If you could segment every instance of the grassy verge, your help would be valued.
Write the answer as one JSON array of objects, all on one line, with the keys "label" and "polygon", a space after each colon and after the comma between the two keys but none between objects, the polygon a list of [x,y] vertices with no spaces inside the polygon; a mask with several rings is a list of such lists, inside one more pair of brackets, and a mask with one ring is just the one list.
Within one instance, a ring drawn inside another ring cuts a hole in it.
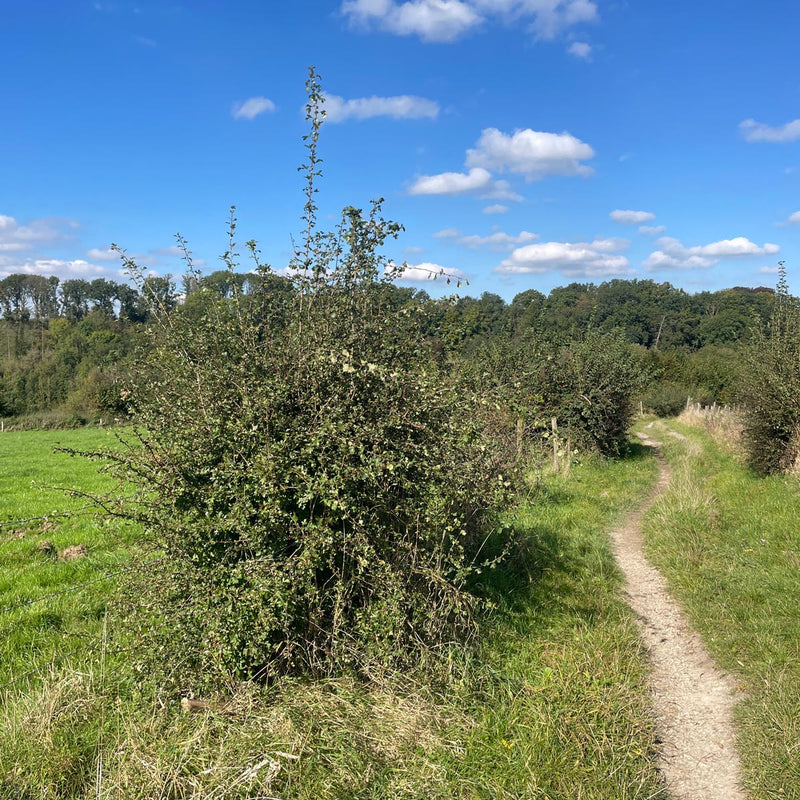
[{"label": "grassy verge", "polygon": [[119,654],[113,670],[96,662],[81,669],[56,669],[30,691],[7,694],[0,722],[0,797],[109,798],[304,798],[536,798],[540,800],[620,800],[665,797],[654,764],[645,669],[631,614],[625,605],[605,533],[623,511],[643,500],[656,475],[655,460],[635,445],[627,458],[615,462],[586,461],[567,478],[548,477],[540,481],[512,520],[527,543],[527,553],[518,563],[486,575],[482,589],[495,603],[476,651],[453,658],[449,676],[435,685],[414,674],[386,675],[368,686],[347,678],[322,682],[285,680],[271,687],[233,686],[225,698],[211,698],[211,713],[184,714],[178,697],[165,697],[128,672]]},{"label": "grassy verge", "polygon": [[755,476],[704,430],[670,421],[668,428],[688,438],[683,441],[668,435],[663,425],[658,436],[663,442],[664,453],[676,473],[670,490],[657,502],[646,520],[645,533],[648,554],[665,575],[670,586],[721,665],[736,674],[746,693],[737,711],[746,784],[753,799],[800,798],[800,616],[798,609],[800,586],[800,486],[795,478]]}]

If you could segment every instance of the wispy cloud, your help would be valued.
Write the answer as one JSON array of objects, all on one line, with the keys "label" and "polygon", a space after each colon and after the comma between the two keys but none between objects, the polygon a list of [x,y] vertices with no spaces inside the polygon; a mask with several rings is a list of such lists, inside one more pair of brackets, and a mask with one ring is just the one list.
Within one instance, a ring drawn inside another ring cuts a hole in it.
[{"label": "wispy cloud", "polygon": [[434,119],[438,116],[440,108],[437,102],[428,99],[411,95],[405,95],[385,97],[374,96],[347,100],[335,95],[325,94],[325,118],[328,123],[339,123],[351,119],[363,120],[378,117],[389,117],[395,119]]},{"label": "wispy cloud", "polygon": [[267,98],[262,96],[257,96],[235,104],[232,109],[232,116],[236,119],[242,119],[251,120],[262,114],[274,112],[276,108],[275,104]]},{"label": "wispy cloud", "polygon": [[796,211],[789,215],[787,219],[776,224],[780,227],[784,227],[792,225],[800,225],[800,211]]},{"label": "wispy cloud", "polygon": [[6,276],[12,274],[20,274],[49,276],[54,275],[63,280],[74,278],[91,279],[103,277],[115,280],[119,280],[125,277],[124,272],[92,263],[82,259],[71,260],[53,259],[28,259],[21,261],[4,258],[0,253],[0,276]]},{"label": "wispy cloud", "polygon": [[80,224],[75,220],[60,218],[35,218],[25,224],[21,224],[13,217],[0,214],[0,251],[16,251],[29,250],[35,247],[49,246],[71,239]]},{"label": "wispy cloud", "polygon": [[645,235],[654,236],[659,236],[665,232],[667,226],[661,225],[653,226],[645,225],[641,225],[638,229],[639,232]]},{"label": "wispy cloud", "polygon": [[747,142],[785,143],[800,140],[800,119],[796,119],[779,126],[772,126],[758,122],[753,119],[747,119],[739,124],[739,131]]},{"label": "wispy cloud", "polygon": [[609,214],[611,219],[621,224],[632,225],[636,225],[651,221],[655,218],[655,214],[646,211],[626,210],[616,209]]},{"label": "wispy cloud", "polygon": [[116,252],[108,248],[103,249],[99,248],[91,248],[86,253],[87,257],[93,261],[120,261],[120,255]]},{"label": "wispy cloud", "polygon": [[591,0],[408,0],[402,3],[395,0],[344,0],[340,9],[352,26],[366,30],[375,29],[400,36],[416,36],[428,43],[443,43],[452,42],[492,22],[513,25],[533,34],[538,39],[551,40],[565,30],[581,23],[592,22],[598,18],[596,3]]},{"label": "wispy cloud", "polygon": [[575,41],[568,48],[568,53],[581,60],[587,61],[591,61],[592,51],[592,46],[588,43]]},{"label": "wispy cloud", "polygon": [[486,236],[472,235],[465,235],[455,228],[446,228],[434,234],[434,238],[450,239],[456,244],[472,249],[486,248],[498,251],[513,249],[514,246],[534,242],[541,238],[537,234],[524,230],[515,236],[499,230]]}]

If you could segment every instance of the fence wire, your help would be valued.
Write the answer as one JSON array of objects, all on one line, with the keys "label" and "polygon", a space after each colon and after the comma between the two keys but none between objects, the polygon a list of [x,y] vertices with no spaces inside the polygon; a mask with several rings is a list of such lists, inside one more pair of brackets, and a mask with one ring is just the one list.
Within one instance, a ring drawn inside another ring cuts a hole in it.
[{"label": "fence wire", "polygon": [[39,664],[11,680],[0,685],[0,692],[35,675],[78,653],[93,649],[101,641],[99,637],[97,641],[58,655],[46,662]]},{"label": "fence wire", "polygon": [[143,563],[136,563],[122,569],[113,572],[105,573],[100,577],[64,588],[35,598],[17,603],[0,609],[0,614],[10,613],[15,610],[33,605],[37,603],[64,595],[80,591],[87,587],[133,571],[145,569],[150,566],[161,562],[163,558],[159,558]]}]

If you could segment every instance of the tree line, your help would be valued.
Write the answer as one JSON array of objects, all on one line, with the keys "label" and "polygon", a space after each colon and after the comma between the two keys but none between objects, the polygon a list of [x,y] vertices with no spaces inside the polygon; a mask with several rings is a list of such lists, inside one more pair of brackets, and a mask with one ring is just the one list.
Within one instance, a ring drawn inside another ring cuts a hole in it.
[{"label": "tree line", "polygon": [[[710,402],[732,402],[738,348],[749,339],[755,324],[766,323],[775,305],[775,291],[769,288],[738,288],[690,294],[669,284],[647,280],[613,280],[599,284],[575,282],[545,294],[533,289],[518,293],[509,304],[495,293],[434,299],[422,290],[390,284],[381,288],[391,306],[424,309],[426,338],[443,354],[470,355],[489,344],[520,342],[525,339],[566,341],[590,330],[617,331],[630,343],[648,351],[654,378],[650,395],[660,414],[680,405],[688,395]],[[5,417],[61,411],[51,419],[79,421],[121,412],[114,390],[115,381],[139,346],[154,305],[189,318],[199,318],[209,297],[221,298],[267,296],[279,303],[296,290],[289,278],[276,274],[242,273],[224,269],[203,276],[193,273],[176,282],[171,276],[146,275],[139,285],[100,278],[59,280],[56,276],[12,274],[0,281],[0,415]]]}]

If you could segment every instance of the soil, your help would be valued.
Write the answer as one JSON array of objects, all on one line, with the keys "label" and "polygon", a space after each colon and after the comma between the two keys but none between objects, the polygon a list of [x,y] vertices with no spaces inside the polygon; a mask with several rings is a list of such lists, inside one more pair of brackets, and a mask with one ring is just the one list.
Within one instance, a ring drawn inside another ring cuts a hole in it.
[{"label": "soil", "polygon": [[74,561],[86,557],[88,554],[88,550],[84,544],[80,544],[69,546],[59,553],[59,558],[64,561]]},{"label": "soil", "polygon": [[643,641],[648,651],[652,667],[651,686],[659,746],[659,765],[671,797],[677,800],[744,800],[732,715],[738,689],[731,678],[716,666],[680,608],[667,590],[664,578],[645,558],[640,527],[642,517],[669,483],[671,472],[658,451],[658,442],[640,435],[645,445],[655,448],[660,463],[660,478],[649,501],[639,510],[628,517],[623,526],[611,534],[616,559],[625,577],[629,604],[637,616]]}]

